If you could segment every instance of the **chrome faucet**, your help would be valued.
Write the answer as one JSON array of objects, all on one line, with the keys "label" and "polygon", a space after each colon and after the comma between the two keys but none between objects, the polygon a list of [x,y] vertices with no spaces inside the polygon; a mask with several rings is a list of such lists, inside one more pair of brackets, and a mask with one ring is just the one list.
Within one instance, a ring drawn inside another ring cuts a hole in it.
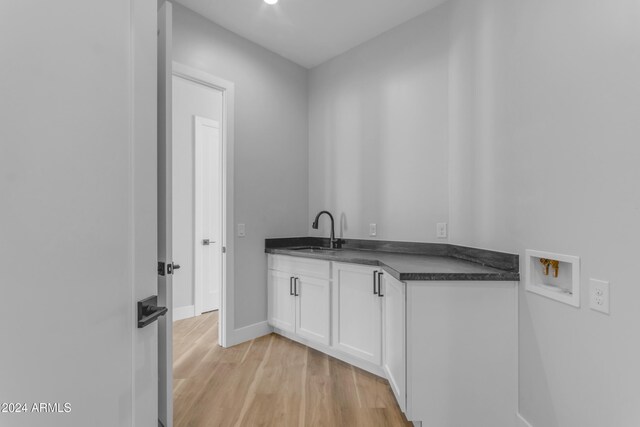
[{"label": "chrome faucet", "polygon": [[327,211],[321,211],[316,215],[315,219],[312,224],[312,229],[318,229],[318,225],[319,217],[323,214],[327,214],[331,221],[330,248],[337,249],[341,248],[343,243],[345,243],[344,240],[335,238],[334,219],[331,213]]}]

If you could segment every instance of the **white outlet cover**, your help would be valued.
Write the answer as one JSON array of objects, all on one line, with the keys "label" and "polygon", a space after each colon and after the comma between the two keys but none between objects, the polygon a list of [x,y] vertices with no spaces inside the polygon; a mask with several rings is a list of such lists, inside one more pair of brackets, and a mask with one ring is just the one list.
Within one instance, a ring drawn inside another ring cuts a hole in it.
[{"label": "white outlet cover", "polygon": [[370,223],[369,228],[369,235],[372,236],[376,236],[377,234],[377,227],[376,223]]},{"label": "white outlet cover", "polygon": [[439,238],[447,238],[447,233],[448,235],[447,228],[447,223],[437,223],[437,230],[436,230],[438,239]]},{"label": "white outlet cover", "polygon": [[591,309],[607,314],[611,313],[610,312],[610,286],[609,282],[595,279],[590,279],[590,305]]},{"label": "white outlet cover", "polygon": [[237,228],[237,233],[238,237],[244,237],[246,236],[246,232],[245,225],[244,223],[238,223]]}]

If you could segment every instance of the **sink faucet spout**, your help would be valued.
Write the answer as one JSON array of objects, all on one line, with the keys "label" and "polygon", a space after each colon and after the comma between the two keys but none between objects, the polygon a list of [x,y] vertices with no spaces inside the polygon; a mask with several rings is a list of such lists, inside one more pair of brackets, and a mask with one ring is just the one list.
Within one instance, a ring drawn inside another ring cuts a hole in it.
[{"label": "sink faucet spout", "polygon": [[329,216],[331,223],[330,244],[330,247],[336,249],[341,248],[344,240],[340,239],[336,239],[335,236],[334,219],[331,213],[325,210],[318,213],[315,218],[312,224],[312,229],[318,229],[318,225],[319,219],[321,215],[326,214]]}]

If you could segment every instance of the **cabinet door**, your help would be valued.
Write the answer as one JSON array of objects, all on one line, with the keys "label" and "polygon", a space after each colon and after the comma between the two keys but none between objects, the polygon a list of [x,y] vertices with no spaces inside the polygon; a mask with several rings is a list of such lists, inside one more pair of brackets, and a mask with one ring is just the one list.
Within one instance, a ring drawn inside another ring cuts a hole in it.
[{"label": "cabinet door", "polygon": [[405,325],[406,321],[405,310],[405,284],[384,273],[381,287],[383,298],[383,367],[402,412],[406,412],[406,358]]},{"label": "cabinet door", "polygon": [[311,341],[327,345],[330,343],[330,281],[325,279],[319,279],[302,276],[298,276],[296,280],[296,287],[297,313],[295,330],[296,334]]},{"label": "cabinet door", "polygon": [[381,308],[382,300],[377,293],[377,286],[374,290],[374,272],[382,270],[369,267],[355,265],[334,263],[334,294],[333,299],[334,347],[341,351],[381,366],[381,340],[382,331]]},{"label": "cabinet door", "polygon": [[268,316],[269,324],[279,329],[291,332],[295,332],[295,320],[296,298],[292,293],[291,279],[294,275],[273,270],[268,270]]}]

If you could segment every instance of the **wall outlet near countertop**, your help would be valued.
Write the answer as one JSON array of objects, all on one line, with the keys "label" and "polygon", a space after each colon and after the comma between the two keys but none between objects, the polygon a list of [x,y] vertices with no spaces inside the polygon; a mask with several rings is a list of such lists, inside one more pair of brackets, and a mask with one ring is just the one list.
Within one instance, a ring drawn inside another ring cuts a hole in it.
[{"label": "wall outlet near countertop", "polygon": [[245,237],[246,235],[246,228],[244,223],[238,223],[237,228],[237,233],[238,237]]},{"label": "wall outlet near countertop", "polygon": [[370,223],[369,226],[369,236],[373,237],[377,235],[377,227],[376,223]]},{"label": "wall outlet near countertop", "polygon": [[436,231],[437,237],[438,238],[447,238],[448,234],[448,230],[447,223],[437,223]]},{"label": "wall outlet near countertop", "polygon": [[590,279],[590,305],[591,309],[607,314],[611,313],[610,312],[610,289],[609,282],[595,279]]}]

